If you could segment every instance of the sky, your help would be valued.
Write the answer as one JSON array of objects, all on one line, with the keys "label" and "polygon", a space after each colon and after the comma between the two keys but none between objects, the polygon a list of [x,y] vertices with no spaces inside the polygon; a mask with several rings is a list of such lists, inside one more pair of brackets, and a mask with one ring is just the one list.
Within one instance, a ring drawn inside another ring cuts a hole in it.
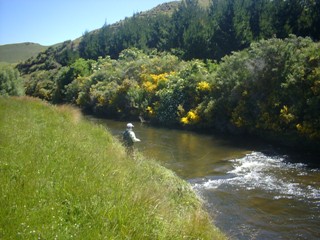
[{"label": "sky", "polygon": [[100,28],[105,24],[112,24],[127,17],[131,17],[133,14],[152,9],[158,5],[173,0],[0,0],[0,45],[27,42],[38,43],[45,46],[48,46],[68,40],[73,40],[81,36],[87,31],[91,31]]}]

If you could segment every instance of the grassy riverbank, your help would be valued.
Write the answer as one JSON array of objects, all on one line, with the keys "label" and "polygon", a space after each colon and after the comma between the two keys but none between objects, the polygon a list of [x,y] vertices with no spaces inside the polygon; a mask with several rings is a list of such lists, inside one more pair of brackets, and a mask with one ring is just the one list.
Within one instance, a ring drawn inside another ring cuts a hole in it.
[{"label": "grassy riverbank", "polygon": [[0,98],[0,215],[0,239],[166,239],[225,239],[224,235],[213,226],[208,216],[202,209],[201,201],[198,200],[188,184],[177,177],[170,171],[139,155],[135,160],[127,158],[123,148],[103,127],[93,125],[83,120],[79,111],[67,106],[56,107],[32,98]]}]

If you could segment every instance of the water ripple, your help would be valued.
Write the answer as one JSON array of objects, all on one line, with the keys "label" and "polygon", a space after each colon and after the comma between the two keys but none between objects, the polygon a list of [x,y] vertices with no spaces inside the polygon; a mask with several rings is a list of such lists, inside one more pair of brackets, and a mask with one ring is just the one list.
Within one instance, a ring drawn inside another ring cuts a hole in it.
[{"label": "water ripple", "polygon": [[232,170],[226,172],[226,176],[221,177],[217,176],[208,180],[208,179],[200,183],[195,183],[193,187],[197,188],[214,189],[228,185],[244,188],[248,190],[253,190],[260,189],[274,194],[274,199],[287,198],[315,200],[320,201],[320,191],[319,184],[315,183],[311,185],[306,184],[303,180],[303,178],[309,178],[309,174],[319,174],[319,170],[309,170],[306,165],[301,163],[292,163],[288,162],[287,156],[269,156],[260,152],[253,152],[248,154],[242,158],[230,160],[233,166]]}]

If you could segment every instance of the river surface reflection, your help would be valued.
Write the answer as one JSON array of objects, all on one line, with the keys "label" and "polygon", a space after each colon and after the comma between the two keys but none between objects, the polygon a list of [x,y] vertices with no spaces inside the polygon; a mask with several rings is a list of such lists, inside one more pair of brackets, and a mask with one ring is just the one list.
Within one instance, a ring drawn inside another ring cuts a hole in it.
[{"label": "river surface reflection", "polygon": [[[320,168],[311,167],[301,162],[308,162],[307,157],[294,158],[287,154],[279,154],[269,145],[256,141],[241,138],[236,139],[217,137],[185,131],[156,128],[134,122],[136,136],[143,141],[136,144],[137,149],[147,157],[155,159],[184,179],[190,182],[197,193],[204,199],[207,209],[215,220],[215,224],[233,239],[320,239]],[[127,123],[114,121],[97,119],[90,119],[93,121],[103,125],[114,135],[120,138]]]}]

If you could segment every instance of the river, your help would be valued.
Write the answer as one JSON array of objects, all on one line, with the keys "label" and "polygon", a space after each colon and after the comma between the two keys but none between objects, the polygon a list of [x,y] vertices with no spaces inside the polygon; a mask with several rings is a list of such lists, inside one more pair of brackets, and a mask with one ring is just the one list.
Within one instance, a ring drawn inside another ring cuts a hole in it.
[{"label": "river", "polygon": [[[168,168],[174,171],[180,177],[190,182],[194,189],[202,198],[209,213],[215,220],[215,225],[223,231],[232,239],[291,239],[320,239],[320,168],[305,162],[320,162],[318,158],[312,159],[307,156],[298,156],[293,154],[281,152],[270,145],[256,140],[215,136],[184,131],[153,127],[139,123],[134,123],[136,136],[141,139],[141,143],[136,143],[136,148],[146,156],[155,159]],[[120,137],[127,123],[114,121],[90,118],[91,120],[104,126],[116,137]]]}]

